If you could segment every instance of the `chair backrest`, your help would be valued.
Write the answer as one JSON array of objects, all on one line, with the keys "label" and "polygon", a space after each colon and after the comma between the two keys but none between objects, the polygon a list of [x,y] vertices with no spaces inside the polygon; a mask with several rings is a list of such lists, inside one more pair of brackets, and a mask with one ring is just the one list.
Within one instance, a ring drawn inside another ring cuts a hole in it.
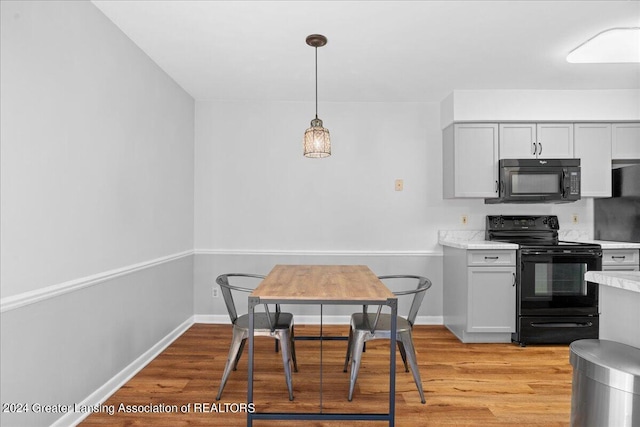
[{"label": "chair backrest", "polygon": [[426,277],[415,275],[387,275],[377,277],[381,280],[396,279],[414,279],[418,281],[417,287],[414,289],[398,291],[392,292],[397,296],[404,296],[413,294],[413,298],[409,310],[407,317],[408,322],[413,326],[419,310],[424,298],[425,292],[432,286],[432,282]]},{"label": "chair backrest", "polygon": [[233,325],[238,317],[238,315],[234,301],[232,291],[236,291],[248,293],[252,292],[253,288],[250,288],[232,285],[228,282],[230,277],[248,278],[253,278],[263,280],[266,276],[240,273],[234,273],[230,274],[223,274],[217,277],[216,281],[220,287],[229,316]]}]

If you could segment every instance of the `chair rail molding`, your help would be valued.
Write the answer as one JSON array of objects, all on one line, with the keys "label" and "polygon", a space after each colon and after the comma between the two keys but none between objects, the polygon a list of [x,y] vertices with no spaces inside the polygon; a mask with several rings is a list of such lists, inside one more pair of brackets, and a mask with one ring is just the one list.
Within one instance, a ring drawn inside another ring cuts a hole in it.
[{"label": "chair rail molding", "polygon": [[88,276],[30,291],[0,299],[0,313],[16,309],[48,299],[85,288],[99,284],[112,279],[166,263],[180,259],[194,254],[193,249],[150,260]]},{"label": "chair rail molding", "polygon": [[441,251],[395,251],[353,250],[287,250],[265,249],[206,249],[202,248],[193,250],[195,255],[268,255],[291,256],[383,256],[424,257],[433,256],[440,257],[444,255]]}]

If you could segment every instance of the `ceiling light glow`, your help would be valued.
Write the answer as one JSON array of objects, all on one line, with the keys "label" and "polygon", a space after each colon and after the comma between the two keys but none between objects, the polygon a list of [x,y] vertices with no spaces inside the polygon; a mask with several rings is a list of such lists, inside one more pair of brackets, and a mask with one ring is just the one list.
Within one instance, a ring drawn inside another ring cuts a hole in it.
[{"label": "ceiling light glow", "polygon": [[640,27],[631,27],[629,28],[614,28],[603,31],[599,33],[570,52],[566,60],[571,63],[640,63]]}]

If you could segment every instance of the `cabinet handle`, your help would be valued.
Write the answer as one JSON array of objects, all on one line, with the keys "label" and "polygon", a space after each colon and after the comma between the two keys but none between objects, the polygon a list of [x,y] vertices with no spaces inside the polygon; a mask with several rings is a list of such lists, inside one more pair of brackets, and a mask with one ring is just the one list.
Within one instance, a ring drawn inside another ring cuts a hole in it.
[{"label": "cabinet handle", "polygon": [[512,272],[513,279],[512,286],[515,287],[516,283],[516,276],[515,271],[513,274]]},{"label": "cabinet handle", "polygon": [[495,182],[496,186],[495,187],[495,192],[498,193],[499,189],[499,184],[497,180]]},{"label": "cabinet handle", "polygon": [[538,143],[539,147],[538,155],[542,155],[542,144],[540,143]]},{"label": "cabinet handle", "polygon": [[490,257],[489,256],[485,256],[484,259],[487,260],[496,260],[500,258],[498,256],[494,256]]},{"label": "cabinet handle", "polygon": [[626,259],[626,256],[611,256],[612,259],[622,259],[622,260]]},{"label": "cabinet handle", "polygon": [[532,143],[533,148],[532,153],[534,155],[536,155],[537,151],[537,146],[535,142]]}]

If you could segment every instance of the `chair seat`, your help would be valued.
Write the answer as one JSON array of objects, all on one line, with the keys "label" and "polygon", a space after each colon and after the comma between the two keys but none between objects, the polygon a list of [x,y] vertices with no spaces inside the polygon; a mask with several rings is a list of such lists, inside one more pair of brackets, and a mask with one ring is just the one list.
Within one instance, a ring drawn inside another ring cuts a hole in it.
[{"label": "chair seat", "polygon": [[[356,330],[371,330],[371,327],[375,324],[376,313],[367,313],[365,318],[365,313],[353,313],[351,319],[351,323]],[[376,332],[383,331],[391,331],[391,315],[387,314],[381,313],[376,328]],[[407,319],[397,316],[397,333],[409,331],[412,329]]]},{"label": "chair seat", "polygon": [[[270,313],[271,318],[276,330],[289,329],[293,321],[293,313],[281,312],[277,316],[277,323],[276,320],[276,313]],[[270,330],[269,320],[266,313],[254,313],[254,328],[256,331],[261,329],[264,330]],[[237,318],[235,324],[236,327],[249,330],[249,315],[245,314]]]}]

